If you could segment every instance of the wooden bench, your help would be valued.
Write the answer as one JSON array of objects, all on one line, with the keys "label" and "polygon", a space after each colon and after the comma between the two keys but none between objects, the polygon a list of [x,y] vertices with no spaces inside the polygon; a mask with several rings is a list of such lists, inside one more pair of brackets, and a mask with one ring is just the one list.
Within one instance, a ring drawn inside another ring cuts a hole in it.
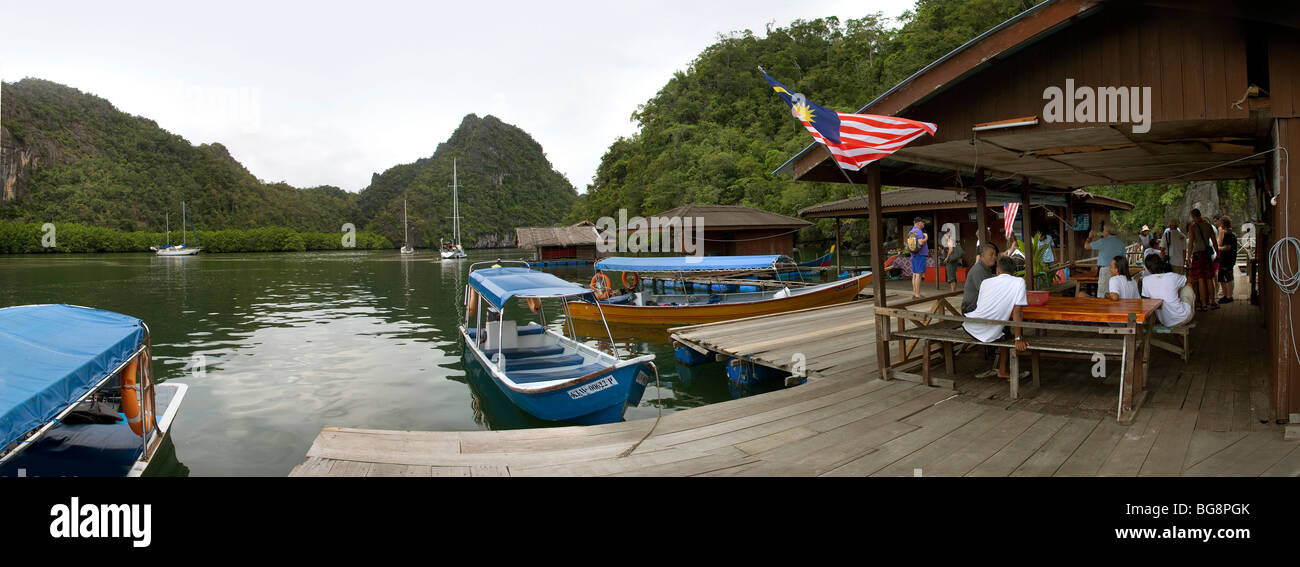
[{"label": "wooden bench", "polygon": [[1188,362],[1190,357],[1190,332],[1197,326],[1197,322],[1189,320],[1190,321],[1171,327],[1166,327],[1160,324],[1153,329],[1153,335],[1171,335],[1178,338],[1178,344],[1152,338],[1149,343],[1153,346],[1180,356],[1184,363]]},{"label": "wooden bench", "polygon": [[[1121,361],[1121,400],[1123,395],[1129,356],[1137,356],[1137,353],[1125,353],[1123,337],[1137,333],[1136,326],[1087,326],[1067,324],[989,320],[934,313],[924,313],[894,308],[876,307],[876,315],[901,318],[922,323],[921,327],[892,331],[885,325],[886,340],[913,339],[922,342],[922,382],[930,385],[931,342],[941,343],[946,369],[950,375],[955,373],[953,355],[953,344],[981,345],[1009,349],[1011,375],[1016,378],[1009,381],[1011,399],[1019,399],[1019,354],[1014,347],[1014,341],[1001,339],[991,342],[983,342],[970,336],[960,325],[965,322],[970,322],[1019,327],[1023,330],[1048,330],[1069,333],[1061,336],[1034,336],[1027,340],[1031,363],[1031,374],[1034,387],[1040,387],[1039,358],[1043,352],[1092,355],[1119,356]],[[1118,418],[1122,420],[1126,417],[1122,409]],[[1132,414],[1126,416],[1131,420]]]}]

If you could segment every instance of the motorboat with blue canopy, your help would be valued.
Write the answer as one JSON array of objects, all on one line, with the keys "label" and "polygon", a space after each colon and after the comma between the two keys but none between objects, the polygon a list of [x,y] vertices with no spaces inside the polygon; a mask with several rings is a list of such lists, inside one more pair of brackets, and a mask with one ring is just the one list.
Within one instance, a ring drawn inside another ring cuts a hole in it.
[{"label": "motorboat with blue canopy", "polygon": [[754,270],[773,270],[782,265],[796,265],[792,258],[782,255],[754,255],[752,256],[682,256],[660,257],[610,257],[595,263],[595,270],[603,271],[661,273],[728,272]]},{"label": "motorboat with blue canopy", "polygon": [[[652,354],[624,360],[579,341],[570,318],[566,318],[568,336],[548,328],[543,300],[556,299],[567,309],[567,299],[592,296],[591,290],[547,273],[532,270],[526,262],[497,260],[472,264],[466,289],[466,323],[460,327],[466,346],[491,377],[496,386],[519,408],[540,419],[585,424],[609,423],[621,420],[626,408],[638,404],[648,382],[658,378]],[[514,298],[524,300],[529,310],[540,316],[541,322],[521,326],[506,317]],[[611,345],[615,342],[605,324]]]},{"label": "motorboat with blue canopy", "polygon": [[104,310],[67,305],[28,305],[0,309],[0,403],[0,476],[140,476],[163,441],[187,389],[185,384],[154,384],[151,373],[149,331],[143,320]]}]

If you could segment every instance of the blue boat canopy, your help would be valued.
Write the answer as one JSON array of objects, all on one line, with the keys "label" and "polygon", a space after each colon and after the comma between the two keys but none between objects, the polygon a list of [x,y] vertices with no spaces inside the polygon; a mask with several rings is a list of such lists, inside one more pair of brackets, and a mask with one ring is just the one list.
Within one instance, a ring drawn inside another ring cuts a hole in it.
[{"label": "blue boat canopy", "polygon": [[468,282],[476,290],[493,306],[500,309],[513,297],[538,298],[548,298],[569,297],[587,295],[593,293],[590,289],[561,279],[551,274],[518,267],[503,267],[472,271]]},{"label": "blue boat canopy", "polygon": [[133,355],[145,338],[145,327],[139,319],[103,310],[65,305],[30,305],[0,309],[0,381],[0,449],[17,440],[24,434],[48,422],[81,397]]},{"label": "blue boat canopy", "polygon": [[781,255],[759,255],[757,256],[711,256],[703,257],[689,256],[667,257],[610,257],[594,264],[597,271],[643,272],[689,272],[712,271],[732,271],[762,269],[771,269],[778,264],[793,263],[791,258]]}]

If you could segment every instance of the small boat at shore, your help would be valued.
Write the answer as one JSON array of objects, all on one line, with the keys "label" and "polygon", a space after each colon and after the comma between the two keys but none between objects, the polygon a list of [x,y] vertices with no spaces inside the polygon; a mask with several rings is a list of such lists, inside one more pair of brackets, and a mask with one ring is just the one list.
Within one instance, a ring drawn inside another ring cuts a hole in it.
[{"label": "small boat at shore", "polygon": [[0,397],[0,477],[107,476],[135,477],[143,475],[158,455],[186,393],[188,385],[176,383],[156,384],[153,379],[149,330],[142,320],[113,312],[68,305],[27,305],[0,309]]},{"label": "small boat at shore", "polygon": [[[568,302],[569,315],[578,319],[599,319],[614,323],[665,325],[706,323],[817,307],[852,301],[872,280],[872,274],[868,273],[843,280],[813,286],[751,292],[719,293],[658,294],[634,290],[641,279],[640,273],[675,274],[682,278],[689,274],[722,274],[768,270],[778,273],[776,266],[794,263],[784,256],[761,256],[609,258],[596,263],[597,275],[592,279],[593,296]],[[612,281],[606,272],[622,272],[621,280],[628,289],[628,293],[612,296]]]},{"label": "small boat at shore", "polygon": [[[499,261],[471,264],[466,295],[466,323],[459,328],[467,349],[485,370],[497,388],[515,405],[529,414],[542,420],[586,425],[616,422],[622,419],[626,408],[638,404],[648,383],[658,379],[653,354],[624,359],[581,343],[570,325],[567,336],[547,328],[543,300],[559,299],[562,307],[570,298],[590,296],[592,291],[549,274],[532,270],[525,261]],[[506,318],[506,311],[512,299],[522,299],[542,320],[522,326]]]}]

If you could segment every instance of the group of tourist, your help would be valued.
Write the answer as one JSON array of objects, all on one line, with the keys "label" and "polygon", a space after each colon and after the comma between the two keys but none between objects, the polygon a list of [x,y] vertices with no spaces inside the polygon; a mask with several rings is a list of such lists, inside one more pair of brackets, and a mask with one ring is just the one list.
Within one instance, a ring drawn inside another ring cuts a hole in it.
[{"label": "group of tourist", "polygon": [[[1108,223],[1103,223],[1098,234],[1090,235],[1083,246],[1098,253],[1098,297],[1114,300],[1147,298],[1164,300],[1157,314],[1158,322],[1169,327],[1185,324],[1196,311],[1206,311],[1232,301],[1237,240],[1227,216],[1217,217],[1213,224],[1204,219],[1199,210],[1194,209],[1185,231],[1172,219],[1168,229],[1157,239],[1145,225],[1139,239],[1142,251],[1143,276],[1135,279],[1130,270],[1125,243]],[[1021,322],[1023,307],[1028,306],[1026,280],[1015,275],[1018,270],[1010,254],[1001,253],[996,245],[990,242],[979,245],[977,260],[967,273],[961,308],[964,317]],[[1017,351],[1024,352],[1028,347],[1019,328],[966,321],[961,328],[973,338],[984,343],[1013,339]],[[946,234],[941,243],[952,291],[956,289],[955,274],[960,245]],[[1008,353],[999,350],[997,367],[981,375],[1008,378]],[[925,244],[924,222],[918,218],[909,234],[916,240]],[[919,298],[920,276],[914,275],[913,294]],[[1217,279],[1222,297],[1216,301],[1212,278]],[[921,256],[918,262],[926,262],[928,258]],[[925,270],[922,264],[914,273]],[[1040,240],[1039,245],[1051,245]],[[915,252],[913,262],[918,263]]]}]

